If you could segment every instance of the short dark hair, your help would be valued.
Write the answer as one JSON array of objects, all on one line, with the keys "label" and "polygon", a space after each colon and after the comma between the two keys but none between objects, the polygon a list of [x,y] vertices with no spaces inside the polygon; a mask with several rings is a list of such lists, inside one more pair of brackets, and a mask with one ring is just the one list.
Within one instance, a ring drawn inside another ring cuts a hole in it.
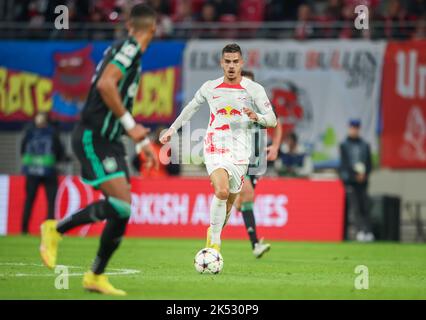
[{"label": "short dark hair", "polygon": [[354,127],[359,128],[361,127],[361,120],[359,119],[350,119],[349,124],[350,127]]},{"label": "short dark hair", "polygon": [[152,22],[156,20],[157,14],[155,10],[151,7],[149,5],[143,4],[135,4],[131,9],[129,17],[130,23],[137,29],[145,29],[151,26]]},{"label": "short dark hair", "polygon": [[255,78],[253,71],[247,70],[242,70],[241,72],[241,76],[251,78],[253,81]]},{"label": "short dark hair", "polygon": [[242,55],[242,51],[239,45],[235,43],[233,43],[225,46],[222,50],[222,55],[223,57],[224,53],[232,53],[239,52],[241,56]]}]

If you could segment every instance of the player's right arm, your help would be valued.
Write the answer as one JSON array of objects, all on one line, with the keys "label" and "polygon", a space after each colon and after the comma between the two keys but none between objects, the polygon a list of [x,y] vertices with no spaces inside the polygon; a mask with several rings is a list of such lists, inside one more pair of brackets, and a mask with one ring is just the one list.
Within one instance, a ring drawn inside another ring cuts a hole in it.
[{"label": "player's right arm", "polygon": [[120,121],[129,136],[136,142],[138,142],[145,138],[149,131],[149,129],[137,124],[131,114],[126,109],[123,104],[119,91],[118,86],[119,81],[123,78],[123,73],[117,65],[109,63],[105,68],[98,81],[96,87],[103,100],[107,106]]},{"label": "player's right arm", "polygon": [[178,117],[166,132],[160,139],[160,142],[164,144],[170,141],[172,135],[178,131],[182,126],[186,122],[190,120],[194,114],[198,111],[201,106],[206,100],[206,93],[205,95],[207,81],[196,93],[194,97],[184,108],[181,113]]}]

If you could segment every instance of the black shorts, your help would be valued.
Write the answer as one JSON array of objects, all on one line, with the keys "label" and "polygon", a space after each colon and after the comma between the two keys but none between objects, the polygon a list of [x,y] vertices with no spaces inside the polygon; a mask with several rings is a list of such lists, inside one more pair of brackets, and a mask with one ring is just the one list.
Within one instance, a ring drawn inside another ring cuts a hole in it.
[{"label": "black shorts", "polygon": [[127,164],[125,158],[125,151],[122,142],[112,141],[97,135],[90,129],[78,124],[72,135],[72,148],[81,165],[81,174],[83,182],[84,182],[96,188],[97,187],[104,182],[119,177],[126,177],[129,182],[129,173]]}]

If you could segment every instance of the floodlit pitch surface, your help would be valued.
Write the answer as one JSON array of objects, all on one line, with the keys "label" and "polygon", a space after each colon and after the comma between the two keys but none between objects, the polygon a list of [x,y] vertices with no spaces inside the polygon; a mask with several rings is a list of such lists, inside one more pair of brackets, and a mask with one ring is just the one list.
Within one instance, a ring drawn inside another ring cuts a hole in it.
[{"label": "floodlit pitch surface", "polygon": [[[374,243],[370,244],[348,243],[324,243],[272,242],[272,250],[257,261],[252,255],[248,241],[224,240],[222,251],[224,262],[223,272],[218,275],[200,275],[194,270],[193,261],[196,252],[204,246],[204,241],[191,239],[146,239],[126,238],[113,258],[108,269],[113,285],[128,292],[126,299],[340,299],[426,299],[426,245],[419,244]],[[82,275],[89,267],[97,249],[98,238],[65,237],[60,245],[58,263],[68,266],[69,278],[68,289],[57,289],[54,282],[65,284],[57,279],[61,274],[48,269],[42,265],[38,254],[39,238],[31,236],[0,237],[0,299],[118,299],[84,291],[81,286]],[[365,269],[360,274],[354,271],[359,264],[368,267],[368,289],[356,289],[357,284],[367,285]]]}]

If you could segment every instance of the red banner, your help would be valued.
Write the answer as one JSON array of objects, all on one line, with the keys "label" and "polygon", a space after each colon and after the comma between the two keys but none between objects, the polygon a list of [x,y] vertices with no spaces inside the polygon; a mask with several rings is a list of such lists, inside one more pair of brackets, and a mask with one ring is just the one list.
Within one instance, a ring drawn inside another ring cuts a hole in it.
[{"label": "red banner", "polygon": [[[255,212],[259,235],[268,239],[283,240],[333,241],[342,241],[343,231],[344,190],[339,180],[330,181],[264,178],[260,180],[256,189]],[[207,178],[175,178],[146,180],[138,178],[132,178],[132,213],[127,230],[127,236],[204,238],[209,221],[209,209],[212,196],[212,188]],[[63,218],[101,197],[100,193],[85,185],[76,177],[61,178],[56,201],[56,218]],[[7,234],[15,234],[20,232],[23,205],[25,200],[24,177],[10,176],[7,183],[0,183],[0,187],[8,188],[8,203],[5,207],[7,214]],[[246,239],[247,237],[241,213],[234,211],[223,233],[224,238]],[[30,226],[30,233],[39,234],[39,226],[46,215],[46,200],[44,192],[39,192],[33,210],[33,215]],[[102,229],[102,222],[76,229],[71,233],[82,235],[98,235]]]},{"label": "red banner", "polygon": [[394,168],[426,168],[426,41],[410,41],[408,42],[392,42],[388,43],[385,56],[383,76],[382,98],[383,118],[382,147],[381,153],[383,166]]}]

